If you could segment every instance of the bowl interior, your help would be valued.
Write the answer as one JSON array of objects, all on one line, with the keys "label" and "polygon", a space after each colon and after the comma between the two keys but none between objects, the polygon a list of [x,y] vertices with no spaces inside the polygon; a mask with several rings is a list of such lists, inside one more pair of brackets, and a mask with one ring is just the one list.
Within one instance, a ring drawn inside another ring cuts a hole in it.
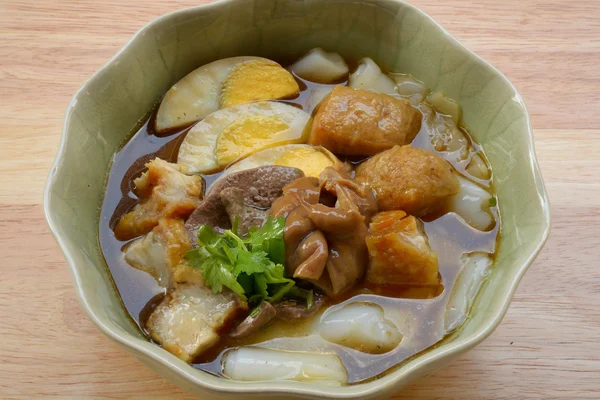
[{"label": "bowl interior", "polygon": [[[74,97],[66,116],[63,141],[46,189],[46,210],[49,223],[66,256],[77,283],[78,292],[86,311],[105,332],[156,369],[168,374],[180,384],[192,389],[199,379],[209,388],[248,393],[255,389],[320,396],[325,394],[337,397],[382,394],[438,367],[450,357],[475,345],[493,330],[504,314],[520,278],[543,244],[549,228],[549,213],[546,195],[534,155],[529,119],[521,98],[509,82],[497,71],[465,48],[422,12],[400,1],[227,0],[166,15],[143,28],[119,54],[91,78]],[[442,90],[462,105],[464,123],[483,147],[492,165],[503,225],[496,264],[474,305],[467,323],[441,345],[404,364],[396,371],[376,381],[346,388],[314,388],[296,383],[238,384],[213,377],[193,369],[161,349],[145,341],[122,307],[98,246],[98,218],[106,177],[114,152],[122,145],[133,129],[172,84],[196,67],[216,59],[238,55],[260,55],[277,59],[297,57],[316,46],[338,52],[354,60],[367,55],[388,70],[412,74],[433,90]]]}]

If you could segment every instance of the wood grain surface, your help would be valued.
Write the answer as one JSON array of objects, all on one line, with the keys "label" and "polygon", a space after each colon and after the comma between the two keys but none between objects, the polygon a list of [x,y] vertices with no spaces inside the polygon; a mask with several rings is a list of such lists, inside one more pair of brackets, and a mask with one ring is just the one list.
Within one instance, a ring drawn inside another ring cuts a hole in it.
[{"label": "wood grain surface", "polygon": [[[414,0],[414,4],[432,16],[468,47],[503,71],[523,95],[533,119],[537,152],[552,204],[553,229],[547,244],[523,280],[508,313],[500,327],[485,342],[444,369],[411,385],[394,399],[459,399],[600,398],[600,2],[596,0],[505,0],[452,1]],[[82,82],[113,56],[140,27],[163,13],[197,4],[203,1],[48,0],[44,1],[0,0],[0,289],[0,398],[191,398],[188,394],[156,375],[103,336],[85,316],[78,303],[65,261],[46,227],[42,211],[42,190],[59,141],[64,112],[70,99]]]}]

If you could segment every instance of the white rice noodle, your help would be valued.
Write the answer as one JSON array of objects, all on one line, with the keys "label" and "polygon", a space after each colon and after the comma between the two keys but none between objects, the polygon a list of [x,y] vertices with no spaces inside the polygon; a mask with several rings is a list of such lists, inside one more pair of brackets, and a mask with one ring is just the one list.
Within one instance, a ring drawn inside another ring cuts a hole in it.
[{"label": "white rice noodle", "polygon": [[333,86],[317,86],[308,89],[309,93],[308,95],[308,99],[306,103],[310,110],[315,109],[323,100],[326,96],[330,94],[333,89]]},{"label": "white rice noodle", "polygon": [[397,94],[405,98],[409,99],[412,105],[416,105],[420,103],[425,99],[429,92],[429,89],[425,85],[414,78],[410,75],[402,74],[391,74],[392,79],[395,81],[397,89]]},{"label": "white rice noodle", "polygon": [[463,132],[461,131],[450,117],[444,114],[436,113],[433,118],[428,118],[426,123],[428,123],[431,142],[435,149],[440,152],[451,153],[457,153],[456,161],[467,160],[469,153],[469,143]]},{"label": "white rice noodle", "polygon": [[484,280],[489,276],[493,261],[489,253],[479,252],[464,254],[461,259],[462,265],[462,269],[458,277],[448,301],[445,314],[444,326],[447,333],[461,326],[465,321],[475,298]]},{"label": "white rice noodle", "polygon": [[339,357],[334,354],[320,353],[297,352],[274,350],[251,346],[237,348],[226,353],[223,360],[223,374],[232,379],[242,381],[270,381],[289,380],[339,386],[347,383],[348,375]]},{"label": "white rice noodle", "polygon": [[360,60],[357,70],[350,75],[349,82],[349,86],[355,89],[361,89],[370,90],[375,92],[388,94],[392,95],[396,95],[396,84],[390,77],[383,73],[377,64],[371,58],[364,58]]},{"label": "white rice noodle", "polygon": [[493,221],[490,210],[490,201],[492,194],[477,184],[461,176],[457,176],[461,187],[459,193],[451,199],[450,210],[456,213],[464,219],[468,224],[474,228],[482,231],[489,229]]},{"label": "white rice noodle", "polygon": [[354,302],[346,305],[324,316],[321,320],[319,331],[321,335],[325,340],[363,352],[374,354],[381,354],[392,350],[398,346],[402,340],[402,335],[396,325],[385,317],[383,308],[376,304],[364,302]]},{"label": "white rice noodle", "polygon": [[459,104],[454,100],[449,98],[442,92],[435,92],[430,94],[427,98],[427,102],[433,106],[439,113],[450,116],[456,125],[460,124],[461,114],[461,109]]},{"label": "white rice noodle", "polygon": [[301,78],[314,82],[321,83],[331,83],[340,80],[348,75],[349,70],[348,66],[342,57],[337,53],[331,52],[327,52],[320,48],[315,48],[310,51],[304,56],[288,68],[289,70]]},{"label": "white rice noodle", "polygon": [[491,176],[491,172],[487,165],[483,159],[479,154],[473,154],[473,155],[467,167],[467,172],[472,176],[479,179],[484,180],[488,180]]}]

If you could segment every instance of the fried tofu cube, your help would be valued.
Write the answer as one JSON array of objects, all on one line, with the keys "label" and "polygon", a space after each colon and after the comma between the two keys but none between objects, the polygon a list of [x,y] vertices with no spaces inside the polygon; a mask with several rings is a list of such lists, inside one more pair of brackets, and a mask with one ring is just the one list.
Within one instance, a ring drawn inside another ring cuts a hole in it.
[{"label": "fried tofu cube", "polygon": [[403,211],[380,212],[372,220],[366,240],[369,253],[369,263],[366,275],[367,281],[375,284],[398,285],[439,285],[438,268],[438,260],[437,253],[430,248],[429,242],[421,221],[413,216],[409,216]]},{"label": "fried tofu cube", "polygon": [[323,146],[334,153],[346,155],[373,155],[397,145],[404,145],[410,143],[420,130],[422,115],[419,110],[411,106],[409,101],[395,99],[388,95],[365,90],[358,90],[343,86],[336,86],[331,93],[321,104],[315,116],[312,126],[310,144]]},{"label": "fried tofu cube", "polygon": [[191,362],[196,357],[216,344],[219,339],[219,331],[231,320],[235,318],[240,311],[247,310],[247,303],[240,300],[236,295],[229,291],[216,294],[210,289],[205,286],[187,283],[177,285],[174,290],[167,295],[151,314],[146,325],[153,340],[160,344],[168,351],[187,362]]},{"label": "fried tofu cube", "polygon": [[446,200],[460,191],[460,185],[453,168],[448,162],[432,152],[406,145],[407,146],[396,146],[372,157],[358,166],[356,170],[356,181],[369,186],[375,191],[379,207],[383,211],[402,210],[411,215],[422,216],[436,212],[443,208]]}]

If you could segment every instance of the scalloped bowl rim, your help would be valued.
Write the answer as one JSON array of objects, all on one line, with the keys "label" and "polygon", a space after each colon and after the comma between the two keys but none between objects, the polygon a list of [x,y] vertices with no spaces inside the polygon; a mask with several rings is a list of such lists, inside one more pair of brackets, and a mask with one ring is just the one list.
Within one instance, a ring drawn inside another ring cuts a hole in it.
[{"label": "scalloped bowl rim", "polygon": [[224,395],[295,395],[305,397],[343,399],[360,398],[377,395],[393,387],[402,381],[406,384],[411,381],[413,375],[420,376],[419,369],[462,353],[474,347],[487,337],[497,328],[507,311],[520,281],[546,242],[549,235],[551,224],[550,207],[547,192],[542,179],[533,143],[533,132],[529,114],[522,98],[514,86],[499,70],[470,50],[427,14],[416,7],[402,0],[388,0],[411,8],[432,22],[448,39],[460,46],[477,59],[488,66],[512,88],[516,94],[514,98],[523,108],[527,123],[528,149],[532,162],[532,171],[539,183],[537,190],[538,194],[543,200],[544,215],[546,222],[546,227],[535,249],[515,275],[511,277],[510,289],[502,294],[502,306],[488,325],[477,333],[455,339],[416,357],[411,361],[375,380],[342,387],[313,386],[297,382],[285,381],[238,382],[214,376],[207,373],[199,374],[197,370],[173,356],[154,344],[127,334],[116,332],[94,313],[93,306],[89,303],[76,265],[55,225],[49,202],[49,194],[64,155],[68,124],[73,109],[79,96],[87,90],[89,83],[125,54],[133,42],[140,39],[151,26],[177,15],[191,14],[197,11],[220,7],[240,0],[215,0],[214,2],[166,13],[151,21],[138,30],[116,54],[89,78],[81,86],[73,96],[66,111],[58,152],[50,171],[44,191],[44,214],[49,228],[65,257],[75,283],[77,296],[89,318],[111,339],[134,352],[147,357],[178,374],[192,385],[199,386],[208,391]]}]

